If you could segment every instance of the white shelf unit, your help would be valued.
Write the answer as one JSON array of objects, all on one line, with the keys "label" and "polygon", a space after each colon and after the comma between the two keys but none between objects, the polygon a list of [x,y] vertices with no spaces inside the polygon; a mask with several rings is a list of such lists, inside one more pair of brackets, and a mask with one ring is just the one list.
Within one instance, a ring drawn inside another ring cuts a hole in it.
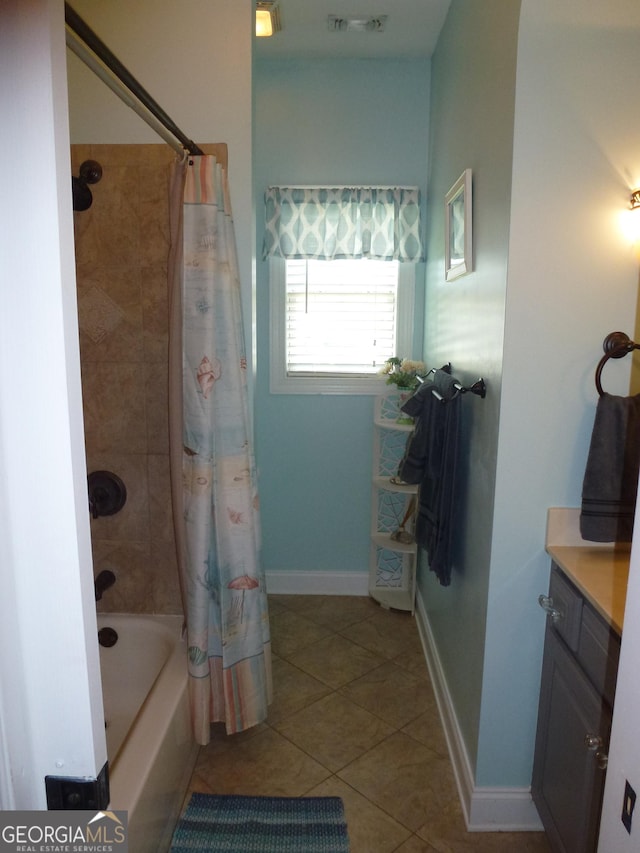
[{"label": "white shelf unit", "polygon": [[[418,485],[393,484],[390,479],[396,476],[399,464],[404,454],[408,437],[413,428],[412,423],[398,423],[400,392],[392,392],[376,398],[374,406],[374,428],[370,560],[369,573],[369,595],[384,607],[415,613],[415,596],[417,548],[415,541],[407,543],[391,539],[391,535],[399,528],[411,501],[417,495]],[[405,530],[412,535],[414,531],[415,510],[405,524]]]}]

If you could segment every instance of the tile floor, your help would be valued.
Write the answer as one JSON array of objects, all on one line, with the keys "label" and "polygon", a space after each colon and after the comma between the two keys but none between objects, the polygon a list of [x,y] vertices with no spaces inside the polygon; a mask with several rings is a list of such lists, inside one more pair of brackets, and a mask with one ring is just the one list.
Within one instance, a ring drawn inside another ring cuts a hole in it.
[{"label": "tile floor", "polygon": [[341,796],[345,806],[352,853],[462,853],[466,851],[535,853],[550,850],[543,833],[466,833],[450,761],[415,622],[409,614],[384,610],[369,598],[321,596],[269,596],[273,651],[274,699],[267,722],[243,734],[227,737],[222,726],[216,726],[211,744],[201,749],[189,789],[207,793],[284,796]]}]

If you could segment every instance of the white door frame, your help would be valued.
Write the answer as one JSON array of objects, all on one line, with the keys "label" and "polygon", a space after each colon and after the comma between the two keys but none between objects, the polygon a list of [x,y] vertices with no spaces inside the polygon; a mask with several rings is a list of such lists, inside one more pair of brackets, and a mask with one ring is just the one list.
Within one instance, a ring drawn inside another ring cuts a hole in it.
[{"label": "white door frame", "polygon": [[0,810],[46,809],[45,775],[95,778],[106,761],[86,479],[75,279],[63,0],[3,0],[0,8],[0,185],[0,491]]}]

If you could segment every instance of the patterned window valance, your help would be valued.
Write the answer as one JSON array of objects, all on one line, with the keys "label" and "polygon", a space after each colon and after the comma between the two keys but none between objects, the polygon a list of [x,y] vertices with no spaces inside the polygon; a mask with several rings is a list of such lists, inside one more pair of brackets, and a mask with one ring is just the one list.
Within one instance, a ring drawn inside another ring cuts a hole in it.
[{"label": "patterned window valance", "polygon": [[317,188],[271,187],[265,192],[266,218],[263,257],[276,256],[286,258],[331,260],[366,258],[412,262],[423,260],[419,189],[415,188],[391,187]]}]

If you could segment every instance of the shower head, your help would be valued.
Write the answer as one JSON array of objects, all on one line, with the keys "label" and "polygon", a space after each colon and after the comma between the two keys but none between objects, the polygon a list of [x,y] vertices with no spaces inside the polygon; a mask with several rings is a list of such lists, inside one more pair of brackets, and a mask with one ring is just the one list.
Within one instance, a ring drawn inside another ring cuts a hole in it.
[{"label": "shower head", "polygon": [[72,185],[73,207],[73,211],[85,211],[92,205],[93,197],[88,185],[98,183],[102,176],[102,167],[97,161],[87,160],[82,163],[79,172],[79,177],[72,176]]}]

